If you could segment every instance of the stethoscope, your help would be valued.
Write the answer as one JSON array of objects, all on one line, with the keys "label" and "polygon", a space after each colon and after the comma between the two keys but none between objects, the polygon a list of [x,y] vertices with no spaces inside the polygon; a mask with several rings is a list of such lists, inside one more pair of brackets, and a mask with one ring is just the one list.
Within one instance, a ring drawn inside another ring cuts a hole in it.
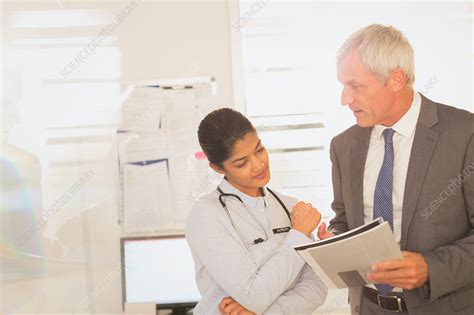
[{"label": "stethoscope", "polygon": [[[235,230],[235,227],[233,221],[227,208],[226,204],[223,199],[223,197],[233,197],[237,199],[243,204],[245,205],[241,198],[238,195],[229,193],[224,193],[218,186],[217,189],[220,193],[219,198],[220,203],[222,206],[226,211],[231,221],[232,227],[233,225]],[[289,211],[285,205],[281,200],[272,190],[267,187],[267,190],[271,193],[281,206],[284,210],[290,221],[290,226],[291,224],[291,216]],[[250,215],[254,218],[254,220],[260,227],[263,231],[266,237],[266,240],[268,240],[268,235],[265,229],[258,222],[253,216],[251,212],[249,211]],[[263,238],[258,238],[253,241],[254,244],[258,244],[265,241]],[[286,230],[285,228],[281,228],[277,229],[274,229],[274,233],[278,233],[275,231],[286,232],[290,229]]]}]

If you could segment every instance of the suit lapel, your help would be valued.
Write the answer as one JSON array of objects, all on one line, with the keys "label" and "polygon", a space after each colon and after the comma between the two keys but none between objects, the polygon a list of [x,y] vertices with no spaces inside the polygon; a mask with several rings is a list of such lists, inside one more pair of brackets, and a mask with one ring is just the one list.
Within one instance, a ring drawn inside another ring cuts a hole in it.
[{"label": "suit lapel", "polygon": [[363,186],[363,182],[365,166],[372,128],[361,128],[357,130],[356,137],[357,141],[354,141],[351,147],[350,161],[349,161],[348,165],[352,166],[350,171],[351,177],[350,181],[351,185],[352,199],[352,208],[354,216],[353,219],[353,226],[349,226],[349,228],[354,228],[364,224]]},{"label": "suit lapel", "polygon": [[436,104],[426,98],[422,94],[422,99],[420,113],[417,124],[408,167],[405,185],[403,206],[402,225],[401,248],[405,249],[409,225],[412,221],[420,191],[423,185],[426,174],[438,137],[438,131],[431,128],[438,123]]}]

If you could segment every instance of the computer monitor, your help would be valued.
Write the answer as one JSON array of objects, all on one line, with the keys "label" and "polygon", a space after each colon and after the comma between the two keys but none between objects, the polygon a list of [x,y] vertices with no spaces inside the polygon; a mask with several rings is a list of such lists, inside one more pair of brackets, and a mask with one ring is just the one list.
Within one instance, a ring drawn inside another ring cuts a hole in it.
[{"label": "computer monitor", "polygon": [[123,297],[123,303],[144,302],[153,302],[157,305],[157,309],[173,309],[174,314],[181,314],[196,305],[200,295],[196,284],[193,259],[184,235],[174,235],[170,236],[134,237],[121,239],[122,275]]}]

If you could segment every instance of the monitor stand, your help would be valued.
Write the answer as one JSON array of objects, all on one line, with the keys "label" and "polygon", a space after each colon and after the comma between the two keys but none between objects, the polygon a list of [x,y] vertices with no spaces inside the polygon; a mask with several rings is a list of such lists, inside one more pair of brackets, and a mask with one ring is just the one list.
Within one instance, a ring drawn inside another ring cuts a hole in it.
[{"label": "monitor stand", "polygon": [[190,303],[160,304],[156,304],[156,315],[163,314],[164,313],[159,311],[162,310],[167,310],[166,314],[171,314],[167,312],[169,312],[170,309],[172,315],[192,315],[192,311],[194,307],[195,307],[197,303],[195,302],[188,302]]},{"label": "monitor stand", "polygon": [[171,315],[183,315],[192,314],[188,312],[193,308],[187,307],[174,307],[172,310],[172,311]]}]

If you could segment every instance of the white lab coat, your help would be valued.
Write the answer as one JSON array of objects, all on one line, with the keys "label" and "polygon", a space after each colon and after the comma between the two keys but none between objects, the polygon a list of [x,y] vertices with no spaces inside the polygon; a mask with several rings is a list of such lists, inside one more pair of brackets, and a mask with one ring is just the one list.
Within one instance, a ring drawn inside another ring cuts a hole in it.
[{"label": "white lab coat", "polygon": [[[219,202],[219,193],[217,189],[197,200],[187,219],[186,236],[194,259],[197,285],[202,296],[193,314],[220,314],[218,307],[223,297],[230,296],[246,308],[259,314],[310,314],[325,301],[328,289],[292,247],[313,241],[293,228],[289,232],[274,234],[271,229],[290,226],[290,220],[278,201],[264,188],[264,197],[251,197],[241,192],[223,179],[219,186],[224,193],[231,193],[239,196],[244,204],[234,197],[223,197],[229,211],[229,215]],[[277,193],[290,212],[297,200],[293,198]],[[256,238],[264,238],[264,242],[257,244],[252,243]]]}]

